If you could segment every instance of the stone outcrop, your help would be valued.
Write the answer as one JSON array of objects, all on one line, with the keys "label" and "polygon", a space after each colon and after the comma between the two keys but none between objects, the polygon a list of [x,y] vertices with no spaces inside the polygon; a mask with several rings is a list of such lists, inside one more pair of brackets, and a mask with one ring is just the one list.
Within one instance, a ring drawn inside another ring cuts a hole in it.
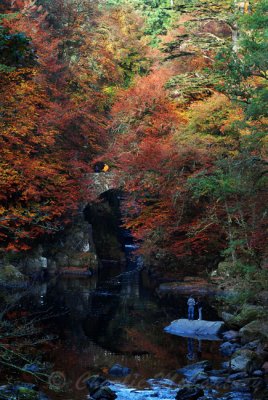
[{"label": "stone outcrop", "polygon": [[164,329],[167,333],[185,337],[190,337],[199,339],[214,340],[219,340],[218,334],[223,330],[224,326],[224,322],[222,321],[189,320],[187,319],[180,319],[172,322],[169,326]]},{"label": "stone outcrop", "polygon": [[24,274],[20,272],[18,268],[13,265],[7,263],[7,264],[2,265],[0,269],[0,284],[1,284],[8,287],[22,287],[27,286],[28,282],[28,278]]},{"label": "stone outcrop", "polygon": [[246,343],[252,341],[253,341],[257,338],[259,338],[267,340],[268,338],[268,321],[266,320],[255,320],[257,321],[253,321],[248,324],[244,326],[239,330],[239,334],[241,338],[242,343]]}]

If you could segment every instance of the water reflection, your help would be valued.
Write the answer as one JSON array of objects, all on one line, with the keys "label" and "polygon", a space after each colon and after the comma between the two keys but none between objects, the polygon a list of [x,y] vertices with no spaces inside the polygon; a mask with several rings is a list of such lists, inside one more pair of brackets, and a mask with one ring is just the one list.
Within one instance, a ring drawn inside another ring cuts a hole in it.
[{"label": "water reflection", "polygon": [[193,362],[197,359],[213,359],[217,362],[221,361],[218,355],[218,343],[194,340],[166,334],[163,330],[171,321],[186,313],[186,297],[181,297],[176,304],[172,301],[165,303],[154,296],[153,287],[149,287],[150,277],[139,266],[136,259],[132,257],[132,249],[128,246],[127,261],[125,266],[113,264],[104,266],[97,275],[91,278],[60,277],[58,280],[43,284],[35,288],[34,292],[28,297],[33,308],[48,309],[53,308],[55,317],[50,320],[46,329],[59,337],[52,352],[45,355],[53,364],[55,369],[64,373],[69,384],[68,395],[60,395],[55,398],[64,399],[69,398],[80,400],[86,397],[86,390],[77,390],[76,383],[83,374],[106,373],[113,364],[119,363],[131,369],[131,374],[126,382],[135,387],[135,382],[144,387],[148,386],[147,379],[154,378],[179,377],[176,370],[188,363]]}]

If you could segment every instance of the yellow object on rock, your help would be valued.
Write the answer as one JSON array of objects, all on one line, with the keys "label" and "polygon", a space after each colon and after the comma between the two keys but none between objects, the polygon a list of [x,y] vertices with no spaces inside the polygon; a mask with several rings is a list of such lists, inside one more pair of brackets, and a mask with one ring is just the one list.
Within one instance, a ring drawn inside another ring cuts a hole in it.
[{"label": "yellow object on rock", "polygon": [[109,166],[106,164],[104,164],[104,166],[102,170],[103,172],[107,172],[109,170]]}]

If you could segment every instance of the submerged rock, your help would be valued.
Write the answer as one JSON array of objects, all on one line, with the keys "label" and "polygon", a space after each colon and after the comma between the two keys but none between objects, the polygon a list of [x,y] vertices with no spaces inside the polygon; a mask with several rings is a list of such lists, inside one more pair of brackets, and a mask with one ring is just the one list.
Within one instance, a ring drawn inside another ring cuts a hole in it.
[{"label": "submerged rock", "polygon": [[113,376],[122,377],[126,376],[131,372],[130,368],[126,367],[123,366],[119,364],[114,364],[109,370],[109,374]]},{"label": "submerged rock", "polygon": [[172,322],[168,327],[163,329],[168,333],[174,334],[179,336],[196,338],[198,339],[215,340],[219,340],[218,334],[223,330],[224,325],[224,321],[213,321],[197,320],[179,319]]}]

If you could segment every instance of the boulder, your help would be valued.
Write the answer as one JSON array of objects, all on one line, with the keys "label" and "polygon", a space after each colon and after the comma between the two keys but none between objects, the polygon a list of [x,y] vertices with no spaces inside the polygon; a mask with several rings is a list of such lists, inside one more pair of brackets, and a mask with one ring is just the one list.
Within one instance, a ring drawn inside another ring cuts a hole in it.
[{"label": "boulder", "polygon": [[94,393],[96,391],[102,386],[106,386],[110,383],[103,377],[98,375],[94,375],[90,377],[86,382],[87,389],[88,389],[90,394]]},{"label": "boulder", "polygon": [[197,400],[204,395],[204,391],[200,387],[192,385],[190,386],[185,386],[178,390],[176,397],[176,400]]},{"label": "boulder", "polygon": [[210,370],[211,370],[212,367],[210,362],[206,360],[204,361],[198,362],[194,364],[188,365],[176,371],[178,372],[178,373],[183,375],[189,380],[193,380],[198,374],[202,374]]},{"label": "boulder", "polygon": [[222,334],[223,340],[230,341],[236,341],[239,337],[239,332],[234,330],[230,330],[228,331],[227,331]]},{"label": "boulder", "polygon": [[239,392],[255,392],[260,390],[264,388],[265,387],[265,383],[263,379],[259,377],[249,377],[251,378],[247,378],[239,380],[234,380],[231,384],[231,388]]},{"label": "boulder", "polygon": [[187,379],[190,382],[196,384],[206,381],[208,378],[208,374],[205,372],[201,371],[197,373],[198,374],[193,375]]},{"label": "boulder", "polygon": [[260,340],[255,340],[253,341],[245,344],[245,346],[244,344],[242,348],[244,349],[253,350],[257,350],[260,345]]},{"label": "boulder", "polygon": [[210,384],[217,386],[220,385],[224,384],[226,381],[226,377],[218,376],[210,376],[209,379]]},{"label": "boulder", "polygon": [[209,340],[219,340],[218,334],[222,331],[224,326],[224,322],[222,321],[188,320],[189,319],[181,319],[173,321],[168,327],[163,329],[168,333],[180,336],[200,339]]},{"label": "boulder", "polygon": [[255,320],[260,319],[266,316],[268,314],[267,313],[266,309],[262,306],[258,306],[254,305],[244,304],[240,312],[232,317],[228,322],[231,326],[241,327]]},{"label": "boulder", "polygon": [[86,381],[86,385],[89,391],[89,393],[92,399],[99,400],[113,400],[117,398],[115,392],[108,387],[110,383],[103,377],[98,375],[95,375],[91,377]]},{"label": "boulder", "polygon": [[234,315],[228,312],[223,311],[221,314],[221,317],[223,320],[227,325],[231,325],[231,322],[234,317]]},{"label": "boulder", "polygon": [[253,341],[257,339],[268,339],[268,321],[264,320],[256,320],[258,321],[253,321],[241,328],[239,332],[241,339],[242,343],[247,343]]},{"label": "boulder", "polygon": [[226,23],[226,22],[214,19],[214,20],[205,21],[201,26],[201,32],[212,34],[220,38],[225,38],[232,37],[232,30],[229,24]]},{"label": "boulder", "polygon": [[228,379],[232,381],[232,380],[243,379],[248,377],[248,374],[245,372],[239,372],[232,374],[228,376]]},{"label": "boulder", "polygon": [[243,371],[249,373],[250,373],[255,370],[260,368],[262,364],[262,359],[254,352],[250,350],[242,349],[243,350],[239,350],[232,355],[230,366],[232,371],[237,372]]},{"label": "boulder", "polygon": [[122,377],[126,376],[131,372],[130,368],[126,367],[123,366],[119,364],[114,364],[109,370],[109,374],[113,376]]},{"label": "boulder", "polygon": [[23,286],[28,283],[28,278],[18,270],[18,268],[10,264],[9,264],[2,266],[0,269],[0,281],[3,285],[12,286]]},{"label": "boulder", "polygon": [[226,342],[225,342],[220,345],[220,351],[223,355],[228,356],[232,355],[239,347],[240,349],[240,345],[236,343]]}]

